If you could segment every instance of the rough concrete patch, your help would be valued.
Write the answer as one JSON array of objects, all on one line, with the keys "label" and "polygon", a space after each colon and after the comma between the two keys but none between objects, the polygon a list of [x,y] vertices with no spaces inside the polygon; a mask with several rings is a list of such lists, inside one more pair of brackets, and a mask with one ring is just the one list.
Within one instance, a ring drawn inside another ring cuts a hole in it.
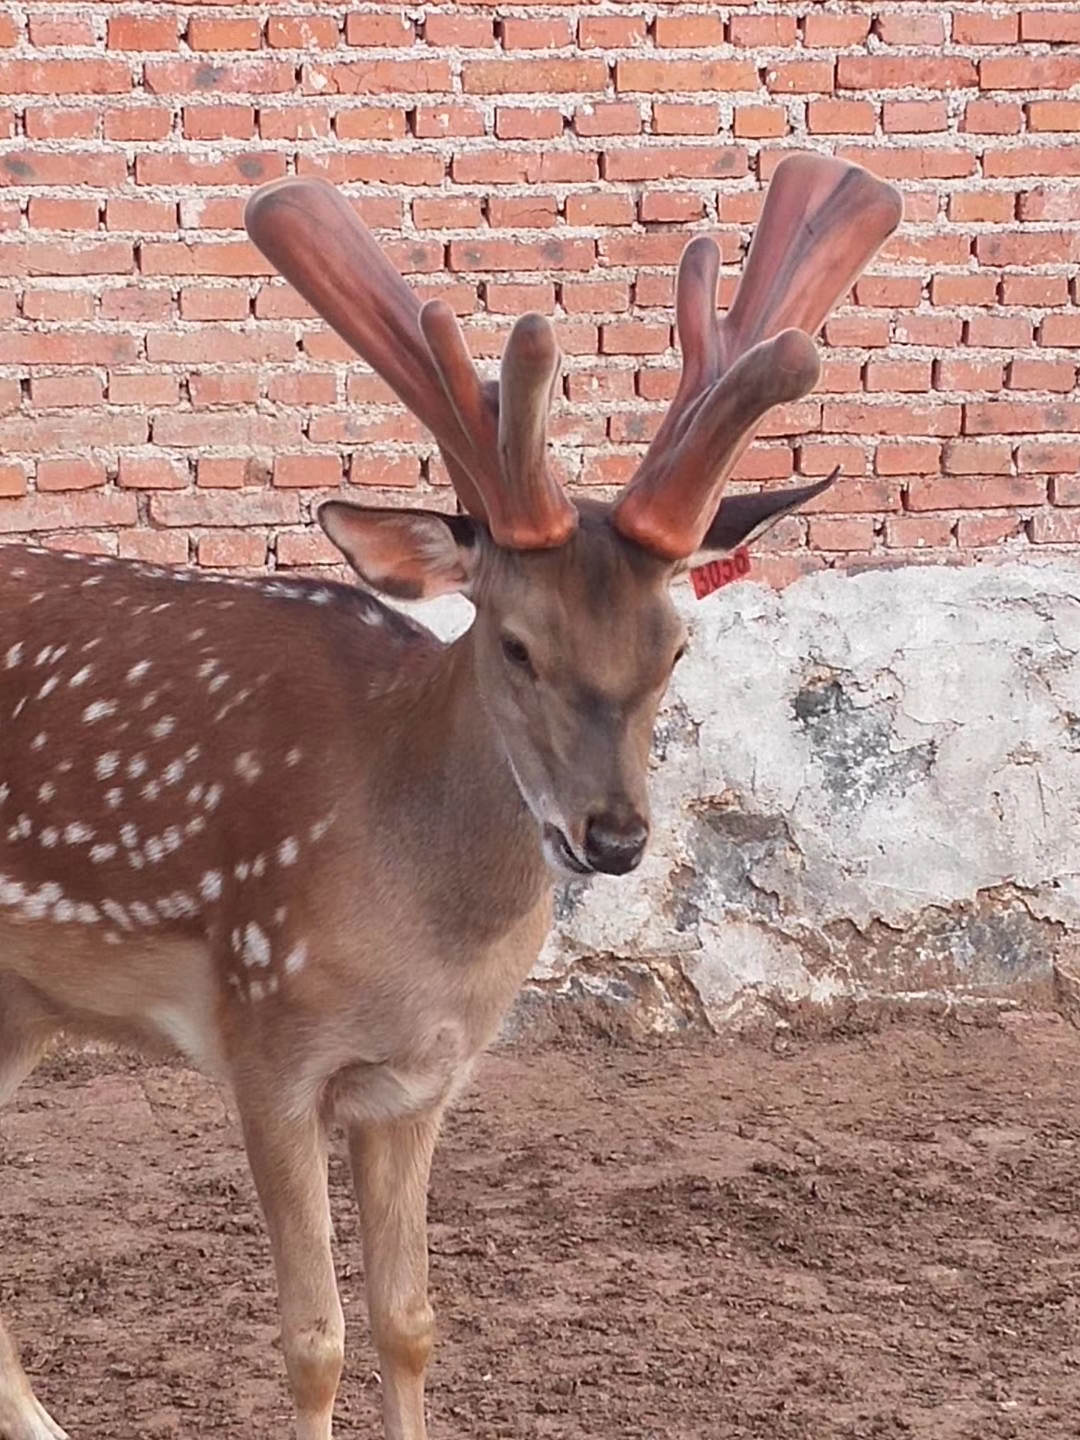
[{"label": "rough concrete patch", "polygon": [[814,759],[821,768],[825,789],[838,805],[863,808],[881,793],[901,794],[930,775],[936,748],[934,740],[905,748],[897,748],[896,727],[896,701],[856,704],[840,673],[830,672],[805,683],[795,694],[793,703],[794,715],[810,739]]}]

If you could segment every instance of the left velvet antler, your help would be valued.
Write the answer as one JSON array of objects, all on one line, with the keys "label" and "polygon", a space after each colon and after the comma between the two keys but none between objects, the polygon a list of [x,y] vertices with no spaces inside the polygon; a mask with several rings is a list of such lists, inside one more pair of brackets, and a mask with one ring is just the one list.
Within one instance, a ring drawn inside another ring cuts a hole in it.
[{"label": "left velvet antler", "polygon": [[470,513],[487,524],[496,542],[509,548],[544,548],[562,544],[577,526],[577,512],[546,465],[546,420],[560,359],[550,322],[537,314],[521,317],[506,346],[499,384],[479,380],[455,314],[444,301],[421,302],[394,269],[349,203],[328,184],[318,179],[286,179],[260,189],[246,206],[245,223],[252,240],[323,318],[370,364],[436,438],[458,497]]}]

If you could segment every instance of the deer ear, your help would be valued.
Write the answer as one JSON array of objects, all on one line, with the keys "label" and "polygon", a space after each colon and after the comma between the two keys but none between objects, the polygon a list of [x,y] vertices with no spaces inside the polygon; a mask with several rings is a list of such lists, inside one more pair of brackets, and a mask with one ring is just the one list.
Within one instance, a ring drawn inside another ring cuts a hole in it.
[{"label": "deer ear", "polygon": [[390,597],[409,600],[429,599],[442,594],[468,591],[479,552],[479,525],[466,515],[449,515],[423,510],[409,511],[356,506],[340,501],[331,501],[320,506],[317,519],[333,544],[340,550],[360,577],[371,587]]},{"label": "deer ear", "polygon": [[698,551],[686,563],[686,568],[692,568],[756,540],[780,520],[828,489],[837,477],[837,471],[825,479],[808,486],[727,497],[723,499]]}]

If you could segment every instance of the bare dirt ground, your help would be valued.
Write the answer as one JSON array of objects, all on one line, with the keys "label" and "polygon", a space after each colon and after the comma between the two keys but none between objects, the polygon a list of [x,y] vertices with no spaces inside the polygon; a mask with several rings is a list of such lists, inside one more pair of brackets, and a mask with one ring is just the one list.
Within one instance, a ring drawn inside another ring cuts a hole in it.
[{"label": "bare dirt ground", "polygon": [[[520,1049],[489,1056],[446,1130],[431,1193],[432,1282],[442,1335],[430,1381],[431,1440],[759,1437],[771,1440],[995,1440],[1076,1440],[1080,1419],[1080,1033],[1053,1016],[1013,1017],[984,1029],[896,1025],[864,1036],[767,1048],[733,1041],[692,1047]],[[0,1295],[42,1396],[77,1440],[129,1437],[287,1437],[289,1426],[266,1242],[231,1116],[214,1088],[185,1069],[89,1057],[54,1058],[0,1118]],[[332,1168],[340,1274],[351,1336],[338,1425],[342,1436],[375,1437],[378,1381],[364,1325],[358,1227],[340,1159]]]}]

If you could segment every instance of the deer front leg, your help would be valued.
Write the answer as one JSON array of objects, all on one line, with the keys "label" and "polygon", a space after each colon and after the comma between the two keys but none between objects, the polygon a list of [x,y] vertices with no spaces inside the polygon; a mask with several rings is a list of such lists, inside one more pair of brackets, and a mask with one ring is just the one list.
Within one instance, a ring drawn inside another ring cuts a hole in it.
[{"label": "deer front leg", "polygon": [[434,1321],[428,1298],[427,1193],[431,1162],[442,1109],[418,1117],[353,1126],[349,1137],[352,1172],[361,1215],[367,1299],[372,1331],[380,1362],[386,1440],[425,1440],[424,1377],[434,1338]]},{"label": "deer front leg", "polygon": [[[39,1059],[54,1028],[53,1022],[33,999],[21,982],[11,975],[0,974],[0,1104],[6,1102]],[[66,1434],[35,1397],[21,1364],[11,1337],[0,1317],[0,1440],[67,1440]]]},{"label": "deer front leg", "polygon": [[238,1096],[247,1153],[270,1235],[277,1280],[284,1356],[296,1413],[297,1440],[331,1440],[334,1401],[343,1362],[344,1321],[332,1263],[325,1132],[317,1115],[296,1122],[268,1108],[265,1090],[248,1096]]}]

